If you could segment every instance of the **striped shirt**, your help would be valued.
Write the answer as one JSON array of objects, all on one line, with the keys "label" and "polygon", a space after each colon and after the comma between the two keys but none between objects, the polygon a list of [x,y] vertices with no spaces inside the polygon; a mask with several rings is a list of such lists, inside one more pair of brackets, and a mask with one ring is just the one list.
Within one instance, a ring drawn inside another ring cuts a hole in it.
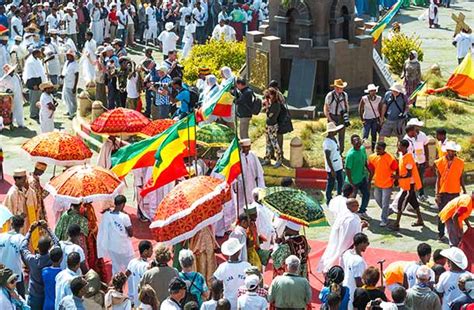
[{"label": "striped shirt", "polygon": [[[169,95],[162,95],[157,92],[156,93],[156,97],[155,104],[156,106],[165,105],[169,105],[170,98]],[[170,76],[168,75],[166,75],[157,82],[169,84],[172,80]],[[157,89],[164,89],[161,87]]]}]

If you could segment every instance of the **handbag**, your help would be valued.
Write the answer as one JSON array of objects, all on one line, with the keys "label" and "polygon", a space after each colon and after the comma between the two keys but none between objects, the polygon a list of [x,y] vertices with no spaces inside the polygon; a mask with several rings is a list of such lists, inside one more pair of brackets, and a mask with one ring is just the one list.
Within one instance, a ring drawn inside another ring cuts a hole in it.
[{"label": "handbag", "polygon": [[[377,125],[376,130],[378,134],[381,130],[382,124],[381,126],[380,119],[381,118],[377,118]],[[375,116],[376,114],[371,101],[367,95],[367,99],[374,115]]]},{"label": "handbag", "polygon": [[34,90],[34,86],[39,86],[42,82],[42,81],[41,77],[33,77],[35,78],[30,78],[26,81],[26,85],[27,89],[32,90]]},{"label": "handbag", "polygon": [[280,134],[285,134],[293,131],[294,129],[292,123],[291,115],[287,106],[286,103],[285,104],[281,104],[281,110],[277,120],[278,125],[278,129],[277,133]]}]

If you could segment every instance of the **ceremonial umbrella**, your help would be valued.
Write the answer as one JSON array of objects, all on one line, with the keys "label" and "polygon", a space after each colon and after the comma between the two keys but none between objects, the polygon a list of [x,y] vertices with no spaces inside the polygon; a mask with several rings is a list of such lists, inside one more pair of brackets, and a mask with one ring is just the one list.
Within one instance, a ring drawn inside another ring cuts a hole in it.
[{"label": "ceremonial umbrella", "polygon": [[227,126],[220,124],[214,123],[206,124],[201,127],[197,130],[197,144],[207,147],[227,147],[231,143],[235,136],[235,132]]},{"label": "ceremonial umbrella", "polygon": [[113,135],[130,135],[139,133],[142,129],[150,123],[150,120],[141,113],[137,111],[129,109],[123,108],[117,108],[105,112],[100,115],[97,119],[92,122],[91,126],[91,130],[95,133]]},{"label": "ceremonial umbrella", "polygon": [[261,203],[266,206],[281,218],[299,224],[306,226],[319,226],[328,225],[322,208],[319,203],[314,200],[305,192],[300,190],[287,187],[281,187],[270,187],[263,189],[259,192],[259,198]]},{"label": "ceremonial umbrella", "polygon": [[138,135],[145,138],[151,137],[163,132],[174,124],[176,123],[176,121],[172,119],[159,119],[151,122],[142,129]]},{"label": "ceremonial umbrella", "polygon": [[0,204],[0,229],[13,215],[9,209],[2,204]]},{"label": "ceremonial umbrella", "polygon": [[208,176],[197,176],[184,181],[180,183],[167,194],[158,207],[154,220],[150,226],[157,241],[172,245],[188,239],[192,237],[201,229],[216,222],[222,217],[223,205],[226,201],[230,200],[230,192],[224,181]]},{"label": "ceremonial umbrella", "polygon": [[0,25],[0,35],[2,35],[8,32],[8,28],[2,25]]},{"label": "ceremonial umbrella", "polygon": [[22,149],[28,153],[33,161],[42,162],[53,165],[66,166],[71,166],[86,163],[92,156],[92,152],[88,147],[80,138],[71,135],[65,132],[54,131],[52,132],[41,134],[30,139],[22,145]]},{"label": "ceremonial umbrella", "polygon": [[112,172],[102,167],[86,165],[78,165],[68,169],[60,175],[53,178],[45,185],[45,189],[58,200],[63,202],[74,203],[91,202],[112,199],[120,193],[124,185],[118,177]]}]

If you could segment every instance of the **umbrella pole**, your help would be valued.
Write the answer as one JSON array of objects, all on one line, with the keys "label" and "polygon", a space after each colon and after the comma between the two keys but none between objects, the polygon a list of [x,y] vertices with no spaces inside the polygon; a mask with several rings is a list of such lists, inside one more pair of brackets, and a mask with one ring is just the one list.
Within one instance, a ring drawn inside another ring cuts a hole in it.
[{"label": "umbrella pole", "polygon": [[[197,159],[198,161],[197,151],[197,147],[196,145],[194,160],[195,158],[195,165],[196,175],[198,175],[198,166]],[[188,146],[190,150],[191,148],[190,140],[189,129],[189,119],[188,122]],[[196,140],[197,135],[196,120],[194,126],[194,134]],[[195,113],[195,109],[194,111],[193,109],[194,119],[196,119]],[[204,171],[203,172],[204,174]]]},{"label": "umbrella pole", "polygon": [[[248,214],[248,204],[246,192],[246,188],[244,172],[241,159],[241,154],[240,143],[238,143],[238,151],[239,163],[241,171],[242,182],[244,199],[245,204],[244,209],[248,219],[250,219],[249,215]],[[237,116],[235,113],[234,120],[234,124],[235,136],[238,138],[240,138],[237,133],[238,124],[237,121]],[[237,204],[239,203],[237,200]]]},{"label": "umbrella pole", "polygon": [[53,178],[55,175],[56,169],[56,165],[54,165],[53,170]]}]

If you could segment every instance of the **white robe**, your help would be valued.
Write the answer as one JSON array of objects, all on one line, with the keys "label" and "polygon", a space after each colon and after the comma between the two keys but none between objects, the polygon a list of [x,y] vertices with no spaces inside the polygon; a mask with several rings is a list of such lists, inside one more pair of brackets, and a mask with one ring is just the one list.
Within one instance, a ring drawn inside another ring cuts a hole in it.
[{"label": "white robe", "polygon": [[243,212],[245,204],[244,191],[242,178],[242,174],[244,175],[245,179],[245,191],[247,199],[247,205],[253,203],[253,198],[252,191],[257,187],[261,188],[265,188],[265,183],[264,178],[263,169],[257,156],[251,151],[246,155],[241,152],[241,158],[242,168],[243,172],[237,179],[235,192],[237,193],[239,210],[239,213]]},{"label": "white robe", "polygon": [[0,66],[2,69],[5,64],[10,64],[10,55],[8,51],[6,46],[2,44],[0,46]]},{"label": "white robe", "polygon": [[50,44],[45,47],[45,53],[51,55],[48,57],[53,57],[53,58],[47,61],[45,65],[46,66],[46,70],[48,74],[54,76],[54,75],[59,76],[61,72],[61,66],[59,58],[59,51],[58,47],[55,43],[51,42]]},{"label": "white robe", "polygon": [[239,258],[242,261],[248,261],[247,248],[246,243],[247,245],[247,235],[246,231],[243,227],[239,226],[236,226],[229,236],[229,238],[235,238],[239,240],[240,244],[244,244],[244,245],[241,250]]},{"label": "white robe", "polygon": [[[97,165],[107,169],[110,169],[112,164],[111,162],[111,158],[112,152],[113,151],[115,147],[113,142],[109,139],[107,139],[103,144],[100,150],[97,162]],[[115,142],[118,143],[120,142]]]},{"label": "white robe", "polygon": [[358,215],[351,212],[347,209],[347,210],[338,214],[338,217],[331,229],[328,244],[323,255],[322,255],[317,268],[317,272],[327,272],[332,267],[339,264],[339,261],[343,253],[353,245],[353,239],[354,235],[362,231],[361,221]]},{"label": "white robe", "polygon": [[183,41],[184,44],[183,51],[182,55],[183,59],[186,59],[191,51],[193,44],[194,38],[194,34],[196,30],[195,24],[194,23],[190,23],[185,26],[184,30]]},{"label": "white robe", "polygon": [[90,40],[85,42],[81,57],[79,64],[80,64],[80,75],[84,80],[87,84],[95,81],[95,67],[96,57],[95,53],[97,45],[95,39]]},{"label": "white robe", "polygon": [[220,40],[223,39],[228,42],[237,40],[236,39],[236,33],[233,27],[229,26],[230,25],[225,25],[221,27],[218,23],[214,29],[212,33],[212,39],[216,40]]},{"label": "white robe", "polygon": [[347,203],[347,198],[342,195],[338,195],[332,199],[327,207],[327,218],[330,224],[333,225],[337,219],[339,214],[343,213],[347,210],[346,201]]},{"label": "white robe", "polygon": [[[232,225],[237,219],[236,204],[236,197],[235,193],[231,190],[231,200],[227,202],[223,205],[223,215],[221,219],[213,225],[216,237],[223,237],[225,233],[231,229]],[[224,177],[218,173],[212,172],[209,176],[224,180]],[[232,184],[230,188],[232,189]]]},{"label": "white robe", "polygon": [[272,224],[274,217],[275,219],[275,214],[266,207],[259,203],[255,202],[251,205],[256,206],[257,212],[257,218],[256,222],[257,230],[259,236],[264,236],[267,240],[261,243],[260,247],[265,250],[270,250],[272,238],[274,237],[275,231]]},{"label": "white robe", "polygon": [[24,125],[23,105],[24,101],[22,85],[20,78],[15,72],[12,76],[6,76],[0,83],[0,88],[4,91],[8,89],[13,92],[13,108],[12,106],[13,118],[19,127],[23,127]]},{"label": "white robe", "polygon": [[25,63],[25,65],[22,77],[25,84],[27,80],[31,78],[35,78],[40,77],[42,81],[42,82],[46,82],[47,80],[44,67],[40,59],[35,58],[32,54],[27,59]]},{"label": "white robe", "polygon": [[93,34],[93,38],[97,43],[98,44],[102,44],[104,35],[104,23],[102,19],[100,19],[100,9],[94,8],[93,7],[90,16],[91,14],[91,31]]},{"label": "white robe", "polygon": [[53,98],[50,94],[44,92],[41,94],[40,101],[39,117],[40,127],[40,131],[41,133],[45,133],[54,131],[54,114],[55,112],[49,108],[49,103],[54,103]]}]

